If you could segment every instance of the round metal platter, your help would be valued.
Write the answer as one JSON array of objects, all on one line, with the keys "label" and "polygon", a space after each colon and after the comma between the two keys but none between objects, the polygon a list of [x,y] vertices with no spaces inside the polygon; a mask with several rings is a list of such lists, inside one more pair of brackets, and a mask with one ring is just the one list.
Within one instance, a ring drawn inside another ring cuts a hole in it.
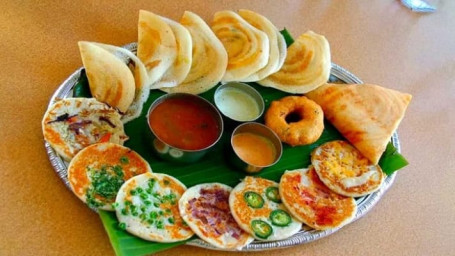
[{"label": "round metal platter", "polygon": [[[277,241],[266,242],[256,241],[242,248],[241,251],[257,251],[283,248],[308,243],[313,241],[330,235],[339,230],[340,228],[329,229],[321,231],[312,229],[304,225],[302,230],[288,239]],[[367,196],[356,198],[357,208],[357,212],[355,218],[351,223],[364,216],[372,209],[382,196],[391,186],[397,173],[394,174],[387,176],[379,190]],[[68,163],[63,160],[46,141],[44,144],[51,164],[57,174],[62,180],[68,188],[70,188],[67,173],[67,169]],[[79,68],[62,83],[50,99],[49,106],[53,104],[56,100],[68,97],[71,97],[73,89],[80,75],[82,68]],[[337,65],[332,63],[331,75],[329,81],[333,83],[354,83],[359,84],[363,83],[360,79],[343,68]],[[221,250],[209,244],[200,239],[193,239],[186,244],[190,245],[215,250]],[[398,135],[395,131],[391,139],[398,152],[400,152],[400,145]],[[122,47],[135,53],[137,49],[137,43],[131,43]],[[126,60],[128,58],[120,54],[120,57]]]}]

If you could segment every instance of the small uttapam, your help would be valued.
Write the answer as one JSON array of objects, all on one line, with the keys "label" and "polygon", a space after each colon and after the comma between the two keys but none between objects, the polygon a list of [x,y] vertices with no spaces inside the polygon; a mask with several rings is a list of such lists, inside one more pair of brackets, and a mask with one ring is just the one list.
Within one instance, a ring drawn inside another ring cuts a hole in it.
[{"label": "small uttapam", "polygon": [[178,204],[179,200],[186,189],[185,185],[173,177],[165,174],[153,173],[148,172],[134,177],[124,183],[120,189],[116,198],[115,203],[116,214],[121,228],[134,235],[146,240],[165,243],[185,240],[189,238],[194,234],[188,225],[184,222],[179,213],[179,209]]},{"label": "small uttapam", "polygon": [[279,186],[280,196],[284,204],[293,216],[307,225],[315,229],[321,230],[340,227],[350,222],[355,216],[357,210],[357,206],[354,198],[340,195],[332,191],[322,183],[314,170],[312,166],[307,169],[302,169],[287,171],[282,175]]},{"label": "small uttapam", "polygon": [[104,142],[106,143],[98,143],[87,147],[80,151],[71,161],[68,167],[68,179],[71,188],[76,195],[91,208],[113,211],[113,205],[118,191],[124,182],[134,176],[147,172],[152,172],[149,164],[140,155],[128,148],[114,143]]},{"label": "small uttapam", "polygon": [[101,102],[93,98],[67,98],[58,101],[49,107],[42,120],[42,126],[44,138],[55,150],[58,155],[62,156],[65,160],[69,161],[82,149],[90,145],[100,142],[110,142],[122,145],[128,138],[124,131],[124,127],[120,115],[116,110]]},{"label": "small uttapam", "polygon": [[207,183],[194,186],[188,189],[183,195],[179,201],[179,207],[181,216],[195,233],[202,239],[218,248],[233,249],[240,249],[254,240],[254,238],[240,228],[231,213],[229,206],[229,196],[232,188],[226,185],[218,183]]},{"label": "small uttapam", "polygon": [[311,160],[316,172],[323,183],[333,191],[342,195],[354,197],[360,197],[371,193],[379,189],[384,179],[384,175],[379,165],[374,165],[355,148],[346,141],[337,140],[325,143],[314,150],[311,155]]},{"label": "small uttapam", "polygon": [[288,211],[282,203],[279,194],[278,183],[273,181],[257,177],[247,176],[244,180],[235,187],[232,191],[229,198],[229,205],[233,216],[241,228],[259,240],[267,241],[280,240],[290,237],[295,234],[301,229],[302,223],[290,215]]}]

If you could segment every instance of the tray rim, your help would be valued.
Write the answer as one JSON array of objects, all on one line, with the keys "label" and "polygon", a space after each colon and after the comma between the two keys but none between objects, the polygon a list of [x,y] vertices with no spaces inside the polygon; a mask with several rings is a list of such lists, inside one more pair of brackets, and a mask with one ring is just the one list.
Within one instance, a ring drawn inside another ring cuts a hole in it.
[{"label": "tray rim", "polygon": [[[228,250],[215,247],[198,238],[190,240],[185,244],[192,246],[208,249],[222,251],[259,251],[286,248],[311,242],[328,236],[340,230],[342,227],[320,231],[308,228],[304,224],[301,231],[289,238],[276,241],[265,242],[256,240],[252,243],[238,250]],[[393,183],[396,177],[396,172],[391,175],[386,177],[379,190],[371,194],[356,200],[358,205],[356,214],[354,218],[348,225],[354,222],[367,214],[377,203]],[[55,172],[64,183],[67,188],[71,190],[67,174],[67,163],[59,156],[56,153],[49,143],[44,140],[44,145],[50,162]],[[81,67],[76,70],[65,80],[60,84],[49,100],[48,109],[56,100],[72,96],[70,94],[79,77],[83,67]],[[331,67],[331,75],[346,83],[363,84],[362,80],[344,68],[332,62]],[[401,152],[400,142],[396,130],[392,136],[391,140],[398,152]],[[133,52],[137,50],[137,43],[132,43],[122,46],[122,47]]]}]

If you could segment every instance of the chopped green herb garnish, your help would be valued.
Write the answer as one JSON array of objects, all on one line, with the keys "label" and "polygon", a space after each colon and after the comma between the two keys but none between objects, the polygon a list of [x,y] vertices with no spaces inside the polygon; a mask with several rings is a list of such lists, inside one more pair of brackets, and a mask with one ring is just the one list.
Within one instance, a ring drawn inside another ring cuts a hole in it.
[{"label": "chopped green herb garnish", "polygon": [[168,221],[171,225],[172,224],[176,223],[174,222],[174,218],[170,217],[169,219],[168,217]]},{"label": "chopped green herb garnish", "polygon": [[152,192],[153,192],[151,188],[147,188],[145,191],[147,192],[145,193],[152,194]]},{"label": "chopped green herb garnish", "polygon": [[162,220],[158,220],[156,223],[156,227],[159,229],[164,229],[164,224]]},{"label": "chopped green herb garnish", "polygon": [[165,212],[169,214],[170,213],[172,213],[171,209],[165,209]]},{"label": "chopped green herb garnish", "polygon": [[118,207],[120,205],[116,202],[115,201],[112,205],[113,210],[114,209]]},{"label": "chopped green herb garnish", "polygon": [[150,212],[149,216],[150,216],[151,219],[156,219],[158,217],[158,213],[156,212]]},{"label": "chopped green herb garnish", "polygon": [[139,187],[135,190],[139,193],[142,193],[143,191],[144,190],[140,187]]},{"label": "chopped green herb garnish", "polygon": [[127,208],[123,208],[121,211],[122,216],[123,215],[127,215],[128,213],[128,212]]},{"label": "chopped green herb garnish", "polygon": [[128,164],[129,162],[129,161],[128,157],[124,156],[123,156],[121,157],[120,158],[120,162],[123,164]]},{"label": "chopped green herb garnish", "polygon": [[141,193],[140,196],[140,198],[144,200],[148,199],[148,195],[144,193]]},{"label": "chopped green herb garnish", "polygon": [[161,207],[160,206],[160,205],[161,204],[157,203],[152,204],[157,208]]},{"label": "chopped green herb garnish", "polygon": [[124,203],[127,207],[128,206],[132,205],[132,202],[130,201],[124,201]]},{"label": "chopped green herb garnish", "polygon": [[148,184],[149,188],[153,188],[154,185],[156,181],[154,180],[156,179],[150,179],[148,182]]},{"label": "chopped green herb garnish", "polygon": [[152,219],[147,219],[147,223],[152,224],[150,225],[154,224],[154,220]]},{"label": "chopped green herb garnish", "polygon": [[150,204],[151,206],[151,201],[147,200],[143,201],[145,205],[149,206]]},{"label": "chopped green herb garnish", "polygon": [[118,226],[121,230],[125,230],[126,228],[126,223],[120,222],[118,225]]},{"label": "chopped green herb garnish", "polygon": [[115,167],[104,165],[99,170],[94,168],[87,167],[87,171],[89,177],[92,182],[90,186],[86,192],[86,201],[90,208],[95,208],[95,209],[105,205],[105,201],[110,202],[114,201],[117,194],[121,186],[124,182],[124,176],[122,168],[119,170]]},{"label": "chopped green herb garnish", "polygon": [[144,213],[140,214],[139,216],[141,220],[145,220],[146,218],[146,214]]}]

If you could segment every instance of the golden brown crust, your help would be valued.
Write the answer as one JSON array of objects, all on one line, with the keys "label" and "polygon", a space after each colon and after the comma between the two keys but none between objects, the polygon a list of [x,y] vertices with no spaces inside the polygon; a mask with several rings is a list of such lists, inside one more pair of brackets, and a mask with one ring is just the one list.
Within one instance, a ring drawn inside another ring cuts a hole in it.
[{"label": "golden brown crust", "polygon": [[[275,131],[282,141],[292,146],[310,144],[316,141],[321,135],[324,129],[323,118],[323,113],[321,107],[317,104],[304,96],[288,96],[276,101],[272,102],[265,116],[265,124],[274,131]],[[290,122],[286,119],[290,117],[290,115],[296,116],[299,120],[296,122]]]}]

